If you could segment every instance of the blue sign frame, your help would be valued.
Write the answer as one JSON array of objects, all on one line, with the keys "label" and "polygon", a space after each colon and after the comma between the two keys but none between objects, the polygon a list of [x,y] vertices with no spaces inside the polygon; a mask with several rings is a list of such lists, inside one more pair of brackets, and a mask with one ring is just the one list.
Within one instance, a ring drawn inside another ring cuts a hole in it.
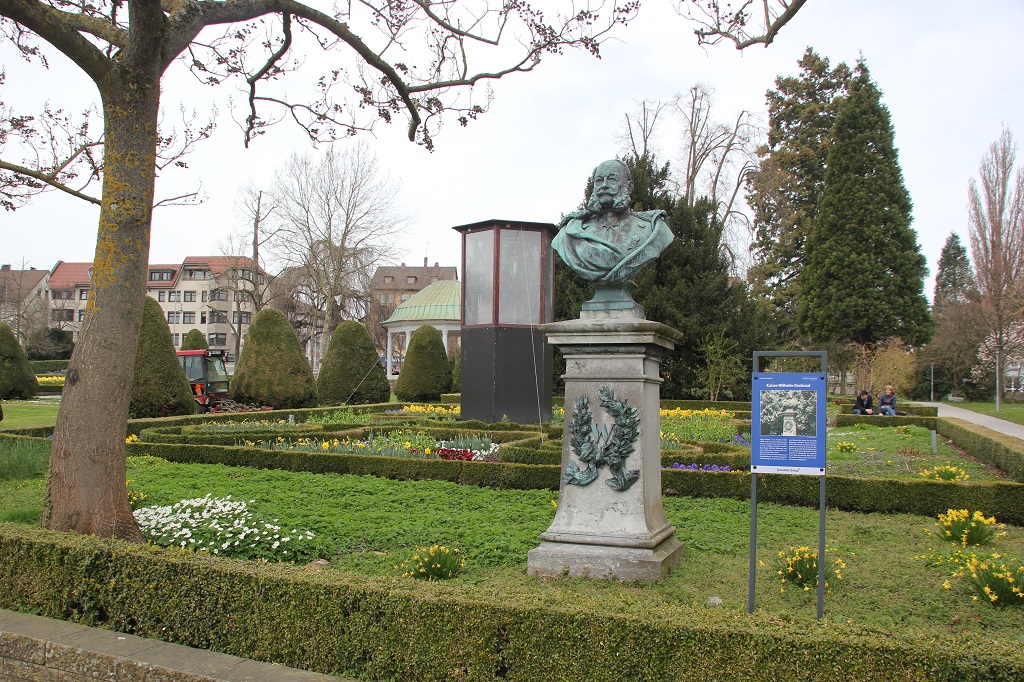
[{"label": "blue sign frame", "polygon": [[787,373],[755,373],[752,378],[752,443],[751,472],[824,476],[826,469],[826,380],[823,374],[785,372]]}]

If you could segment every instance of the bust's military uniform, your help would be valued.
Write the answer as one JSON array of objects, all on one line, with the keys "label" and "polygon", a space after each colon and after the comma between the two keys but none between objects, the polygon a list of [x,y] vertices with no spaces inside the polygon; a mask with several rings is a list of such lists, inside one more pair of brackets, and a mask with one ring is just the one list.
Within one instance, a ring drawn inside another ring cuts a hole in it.
[{"label": "bust's military uniform", "polygon": [[630,281],[637,270],[660,254],[674,238],[665,218],[665,210],[656,210],[636,213],[627,211],[616,225],[609,225],[596,218],[587,219],[573,218],[558,232],[553,241],[553,247],[570,267],[588,281],[601,285],[618,286]]}]

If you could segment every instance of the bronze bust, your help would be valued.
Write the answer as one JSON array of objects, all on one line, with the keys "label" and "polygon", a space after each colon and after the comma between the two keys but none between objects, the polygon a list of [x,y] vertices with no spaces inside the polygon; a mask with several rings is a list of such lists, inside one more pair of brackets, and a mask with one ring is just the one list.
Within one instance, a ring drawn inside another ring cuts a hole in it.
[{"label": "bronze bust", "polygon": [[658,257],[673,239],[663,211],[632,212],[629,201],[633,185],[628,168],[620,160],[609,160],[600,164],[593,172],[593,189],[585,210],[568,213],[560,223],[560,230],[553,242],[553,246],[565,263],[585,279],[595,285],[622,287],[632,282],[634,274],[643,266]]}]

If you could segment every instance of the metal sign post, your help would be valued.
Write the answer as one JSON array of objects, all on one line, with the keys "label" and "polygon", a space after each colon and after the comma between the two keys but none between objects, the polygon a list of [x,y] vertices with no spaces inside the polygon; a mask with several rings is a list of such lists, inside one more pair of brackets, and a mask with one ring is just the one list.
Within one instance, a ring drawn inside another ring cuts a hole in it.
[{"label": "metal sign post", "polygon": [[[751,519],[748,612],[753,613],[755,606],[757,516],[757,479],[759,473],[802,475],[815,475],[820,477],[819,504],[818,594],[817,618],[823,618],[825,547],[826,432],[827,354],[823,351],[782,351],[778,352],[755,352],[753,356],[752,392]],[[820,357],[820,372],[793,372],[761,373],[760,362],[761,357]]]}]

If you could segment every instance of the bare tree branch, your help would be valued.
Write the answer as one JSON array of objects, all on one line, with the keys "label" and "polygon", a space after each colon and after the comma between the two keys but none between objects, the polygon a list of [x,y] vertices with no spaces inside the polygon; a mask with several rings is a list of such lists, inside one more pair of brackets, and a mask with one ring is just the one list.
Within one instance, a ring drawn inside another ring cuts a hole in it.
[{"label": "bare tree branch", "polygon": [[[770,45],[781,29],[799,12],[807,0],[761,0],[761,21],[758,25],[759,33],[751,33],[748,27],[751,17],[750,7],[755,4],[755,0],[745,0],[738,9],[733,12],[728,4],[724,12],[718,0],[713,0],[704,4],[695,1],[688,3],[684,0],[678,0],[677,5],[677,12],[703,25],[694,31],[700,45],[715,45],[724,40],[732,41],[737,50],[741,50],[756,44]],[[695,6],[701,17],[695,17],[690,6]]]}]

